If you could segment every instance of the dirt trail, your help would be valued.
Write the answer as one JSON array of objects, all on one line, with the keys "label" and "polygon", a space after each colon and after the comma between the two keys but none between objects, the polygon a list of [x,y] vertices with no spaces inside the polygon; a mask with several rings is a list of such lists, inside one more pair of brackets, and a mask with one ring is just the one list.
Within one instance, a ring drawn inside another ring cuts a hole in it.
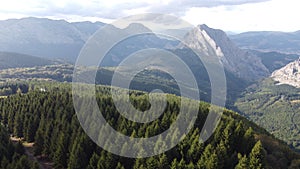
[{"label": "dirt trail", "polygon": [[[33,149],[33,147],[34,143],[30,143],[24,142],[23,144],[25,151],[25,153],[31,161],[36,162],[39,164],[39,168],[42,169],[53,169],[53,163],[51,161],[47,160],[43,160],[42,158],[38,158],[34,156]],[[10,139],[13,143],[17,143],[22,139],[14,137],[10,137]]]}]

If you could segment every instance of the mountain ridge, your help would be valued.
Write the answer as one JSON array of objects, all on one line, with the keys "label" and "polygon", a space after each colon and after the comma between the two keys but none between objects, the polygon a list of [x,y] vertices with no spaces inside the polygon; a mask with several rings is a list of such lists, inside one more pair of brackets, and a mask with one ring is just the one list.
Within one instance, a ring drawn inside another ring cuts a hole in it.
[{"label": "mountain ridge", "polygon": [[219,58],[227,70],[233,73],[238,77],[243,79],[250,80],[259,79],[267,76],[269,73],[268,69],[262,64],[260,59],[254,55],[248,52],[237,47],[228,37],[224,31],[217,29],[210,28],[206,25],[199,25],[193,30],[185,36],[185,42],[189,47],[203,51],[207,51],[208,50],[205,43],[209,43],[212,48],[213,48],[214,52]]},{"label": "mountain ridge", "polygon": [[231,40],[235,42],[239,47],[246,49],[250,49],[264,51],[268,52],[273,51],[275,51],[290,54],[300,54],[300,31],[290,32],[268,31],[252,31],[250,32],[246,32],[229,36]]},{"label": "mountain ridge", "polygon": [[10,52],[0,52],[0,71],[1,69],[16,68],[21,68],[28,67],[41,66],[50,65],[58,63],[58,61],[54,61],[38,57],[34,56],[16,53]]},{"label": "mountain ridge", "polygon": [[4,51],[21,53],[25,54],[49,58],[63,58],[69,60],[74,60],[77,56],[81,48],[84,44],[87,39],[99,28],[103,25],[99,22],[94,23],[86,22],[78,23],[80,22],[70,23],[64,20],[53,20],[45,18],[39,18],[29,17],[31,18],[14,19],[10,20],[0,21],[0,51]]}]

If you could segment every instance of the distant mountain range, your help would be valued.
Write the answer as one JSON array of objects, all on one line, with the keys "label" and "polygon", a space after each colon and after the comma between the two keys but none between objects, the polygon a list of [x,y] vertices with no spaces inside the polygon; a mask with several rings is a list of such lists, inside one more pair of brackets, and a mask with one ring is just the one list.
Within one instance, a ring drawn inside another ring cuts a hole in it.
[{"label": "distant mountain range", "polygon": [[260,58],[262,62],[266,67],[269,71],[271,73],[274,71],[283,67],[289,63],[294,61],[298,59],[299,57],[299,55],[295,54],[287,54],[273,51],[271,52],[263,52],[255,50],[247,50]]},{"label": "distant mountain range", "polygon": [[19,68],[30,67],[39,66],[50,65],[58,63],[58,61],[54,61],[38,57],[22,54],[15,53],[9,52],[0,52],[0,70],[2,69],[15,68]]},{"label": "distant mountain range", "polygon": [[239,34],[231,35],[229,35],[230,39],[232,39],[239,47],[249,49],[264,51],[274,51],[286,53],[291,54],[300,54],[300,31],[293,32],[287,33],[289,32],[279,32],[263,31],[261,32],[247,32]]},{"label": "distant mountain range", "polygon": [[2,21],[0,21],[0,51],[4,51],[13,52],[36,56],[48,58],[58,58],[67,60],[74,61],[85,42],[97,29],[104,25],[103,23],[99,22],[92,23],[90,22],[80,22],[70,23],[66,21],[62,20],[53,20],[42,18],[35,18],[31,17],[29,18],[17,19],[13,19]]},{"label": "distant mountain range", "polygon": [[[99,22],[76,22],[72,23],[62,20],[53,20],[42,18],[31,18],[15,19],[0,21],[0,51],[4,51],[13,52],[42,57],[49,59],[60,59],[75,62],[81,49],[89,37],[106,24]],[[269,43],[276,43],[268,38],[277,38],[282,41],[284,39],[288,41],[293,41],[295,46],[297,43],[297,35],[287,39],[292,35],[296,35],[300,34],[299,32],[291,33],[271,33],[265,32],[251,33],[247,33],[235,35],[230,35],[230,38],[221,30],[209,28],[207,25],[200,25],[184,36],[189,47],[194,48],[201,48],[200,44],[206,42],[211,45],[215,45],[213,54],[219,57],[227,71],[233,73],[236,77],[251,81],[266,77],[271,74],[273,70],[269,70],[269,63],[265,63],[256,53],[240,49],[235,43],[244,48],[252,48],[241,43],[240,39],[250,39],[263,40]],[[171,50],[178,47],[176,42],[153,35],[141,36],[129,39],[116,45],[108,55],[110,55],[104,61],[103,65],[108,66],[113,66],[118,65],[125,57],[134,52],[146,48],[167,48]],[[139,31],[147,28],[140,24],[133,24],[124,30],[111,26],[113,34],[123,33],[127,31]],[[252,40],[248,40],[257,45],[260,44]],[[267,50],[273,50],[272,45]],[[277,48],[283,51],[283,48]],[[267,48],[267,45],[262,45]],[[284,35],[286,38],[282,38]]]}]

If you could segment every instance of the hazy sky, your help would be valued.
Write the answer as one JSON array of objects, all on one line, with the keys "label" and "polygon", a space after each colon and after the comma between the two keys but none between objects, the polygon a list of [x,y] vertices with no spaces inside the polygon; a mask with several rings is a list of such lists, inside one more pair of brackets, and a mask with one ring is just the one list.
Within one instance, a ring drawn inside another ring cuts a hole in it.
[{"label": "hazy sky", "polygon": [[45,17],[55,19],[64,19],[70,21],[84,21],[82,20],[111,22],[113,20],[130,15],[151,12],[176,15],[195,25],[206,23],[210,27],[222,29],[226,31],[233,31],[238,32],[259,30],[292,31],[300,30],[300,24],[299,20],[300,12],[300,4],[298,0],[9,0],[1,2],[0,11],[0,20],[15,18],[19,18],[31,16],[36,17]]}]

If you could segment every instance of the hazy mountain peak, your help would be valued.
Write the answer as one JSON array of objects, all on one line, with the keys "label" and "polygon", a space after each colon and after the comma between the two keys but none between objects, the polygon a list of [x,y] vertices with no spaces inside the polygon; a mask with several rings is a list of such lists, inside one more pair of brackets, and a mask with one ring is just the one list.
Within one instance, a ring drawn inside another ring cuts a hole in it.
[{"label": "hazy mountain peak", "polygon": [[141,32],[153,32],[148,28],[143,25],[144,24],[137,23],[132,23],[128,25],[125,29],[126,31]]},{"label": "hazy mountain peak", "polygon": [[29,17],[27,18],[6,20],[4,21],[0,21],[0,51],[8,51],[43,57],[54,58],[62,58],[72,60],[77,56],[81,48],[87,39],[104,24],[100,22],[93,23],[89,22],[80,22],[70,23],[64,20],[53,20],[46,18],[39,18]]},{"label": "hazy mountain peak", "polygon": [[[207,34],[205,30],[204,30],[199,27],[196,27],[193,29],[185,35],[184,39],[185,45],[189,46],[190,48],[195,49],[201,52],[203,52],[207,55],[211,55],[213,53],[220,57],[224,55],[223,54],[221,50],[216,44],[214,40]],[[180,48],[184,48],[184,45],[182,44],[181,43]],[[209,48],[209,47],[213,47],[214,49]]]},{"label": "hazy mountain peak", "polygon": [[250,32],[247,32],[230,36],[231,39],[239,46],[243,48],[255,50],[266,51],[275,51],[283,53],[294,54],[300,54],[300,31],[292,32],[264,31],[260,31],[252,32],[254,31]]},{"label": "hazy mountain peak", "polygon": [[271,76],[274,80],[279,82],[279,84],[287,84],[296,87],[300,88],[300,57],[299,59],[295,61],[290,63],[282,68],[277,70],[273,72]]}]

